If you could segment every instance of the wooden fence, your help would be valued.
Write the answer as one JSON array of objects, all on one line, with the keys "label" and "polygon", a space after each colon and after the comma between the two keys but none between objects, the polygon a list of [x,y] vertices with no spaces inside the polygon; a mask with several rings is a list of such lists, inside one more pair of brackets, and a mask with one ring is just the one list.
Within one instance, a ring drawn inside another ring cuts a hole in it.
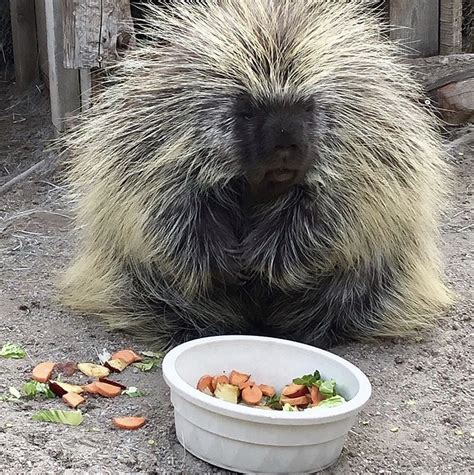
[{"label": "wooden fence", "polygon": [[[133,45],[133,26],[130,2],[138,0],[10,0],[16,77],[19,88],[26,88],[41,75],[50,91],[52,120],[59,132],[66,127],[68,118],[77,111],[88,106],[92,81],[91,70],[99,68],[116,60],[122,50]],[[390,25],[396,27],[390,32],[391,39],[401,41],[413,50],[413,55],[424,57],[462,52],[462,40],[463,0],[378,0],[371,3],[384,5]]]}]

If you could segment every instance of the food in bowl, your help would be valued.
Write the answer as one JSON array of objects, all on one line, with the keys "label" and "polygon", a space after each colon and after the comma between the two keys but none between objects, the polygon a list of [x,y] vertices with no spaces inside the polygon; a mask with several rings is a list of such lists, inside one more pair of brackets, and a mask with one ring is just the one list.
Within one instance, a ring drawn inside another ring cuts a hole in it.
[{"label": "food in bowl", "polygon": [[323,380],[318,369],[311,374],[307,374],[293,379],[291,384],[287,384],[278,394],[273,386],[258,383],[251,379],[251,375],[240,371],[232,370],[229,375],[223,374],[213,376],[208,374],[201,376],[197,383],[196,388],[207,395],[235,404],[242,404],[253,407],[264,409],[296,412],[311,409],[335,407],[345,403],[345,399],[337,393],[335,380]]}]

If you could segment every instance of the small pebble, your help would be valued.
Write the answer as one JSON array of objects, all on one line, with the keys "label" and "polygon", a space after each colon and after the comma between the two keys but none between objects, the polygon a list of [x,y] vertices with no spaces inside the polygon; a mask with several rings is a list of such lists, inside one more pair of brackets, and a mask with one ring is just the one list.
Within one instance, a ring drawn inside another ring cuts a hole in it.
[{"label": "small pebble", "polygon": [[452,329],[456,331],[459,330],[460,327],[459,326],[457,323],[453,323],[452,325]]},{"label": "small pebble", "polygon": [[416,370],[421,371],[423,370],[423,366],[420,364],[416,364],[415,367]]},{"label": "small pebble", "polygon": [[399,429],[397,427],[394,427],[390,428],[390,431],[394,433],[397,432],[398,432]]},{"label": "small pebble", "polygon": [[397,364],[401,364],[405,361],[404,360],[401,356],[397,356],[396,358],[395,356],[395,363]]}]

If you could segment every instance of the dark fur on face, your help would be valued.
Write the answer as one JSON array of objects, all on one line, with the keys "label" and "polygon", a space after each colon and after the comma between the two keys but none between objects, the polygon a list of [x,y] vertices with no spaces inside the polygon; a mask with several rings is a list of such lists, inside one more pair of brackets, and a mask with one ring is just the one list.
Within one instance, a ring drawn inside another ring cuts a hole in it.
[{"label": "dark fur on face", "polygon": [[293,185],[301,183],[316,154],[313,132],[317,126],[314,100],[310,98],[306,100],[289,102],[279,101],[260,103],[254,101],[248,96],[241,96],[236,100],[234,112],[235,117],[234,126],[235,141],[244,173],[248,181],[253,198],[258,201],[264,201],[272,199],[285,192]]}]

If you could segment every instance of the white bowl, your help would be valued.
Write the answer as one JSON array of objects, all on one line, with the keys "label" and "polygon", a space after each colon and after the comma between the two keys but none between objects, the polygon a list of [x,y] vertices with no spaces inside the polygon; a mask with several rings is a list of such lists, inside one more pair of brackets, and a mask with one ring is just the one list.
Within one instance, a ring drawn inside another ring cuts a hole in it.
[{"label": "white bowl", "polygon": [[[371,395],[371,386],[366,376],[356,367],[342,358],[323,350],[294,342],[272,338],[248,336],[218,336],[190,341],[173,349],[165,357],[162,365],[164,378],[171,391],[171,400],[174,407],[177,438],[184,448],[197,457],[211,464],[233,471],[248,473],[313,473],[328,467],[336,462],[341,452],[347,435],[352,426],[359,411],[365,406]],[[274,386],[278,391],[291,382],[293,378],[319,370],[324,379],[336,379],[338,392],[347,399],[345,404],[331,408],[322,408],[296,412],[271,411],[234,404],[214,398],[197,390],[196,385],[201,375],[227,373],[233,369],[251,374],[252,380]]]}]

